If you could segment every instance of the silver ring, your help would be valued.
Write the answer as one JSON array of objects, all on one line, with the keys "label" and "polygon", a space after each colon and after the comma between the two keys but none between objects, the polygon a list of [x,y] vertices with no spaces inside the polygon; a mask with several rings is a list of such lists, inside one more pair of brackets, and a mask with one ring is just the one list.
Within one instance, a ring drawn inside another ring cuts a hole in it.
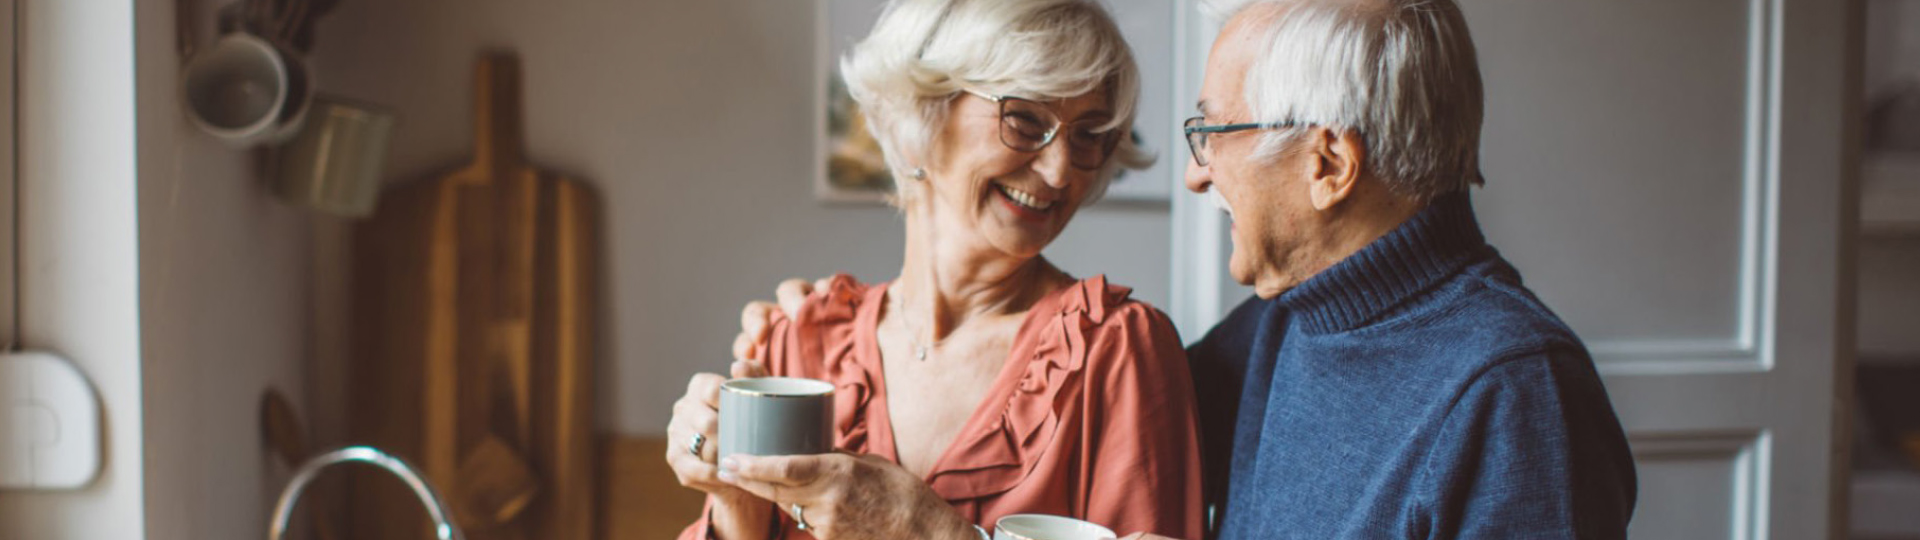
[{"label": "silver ring", "polygon": [[702,450],[706,441],[706,437],[700,433],[694,433],[691,437],[687,447],[688,452],[695,457],[702,459]]},{"label": "silver ring", "polygon": [[790,512],[796,523],[796,528],[800,531],[807,531],[811,530],[810,524],[804,519],[802,506],[797,503],[790,504]]}]

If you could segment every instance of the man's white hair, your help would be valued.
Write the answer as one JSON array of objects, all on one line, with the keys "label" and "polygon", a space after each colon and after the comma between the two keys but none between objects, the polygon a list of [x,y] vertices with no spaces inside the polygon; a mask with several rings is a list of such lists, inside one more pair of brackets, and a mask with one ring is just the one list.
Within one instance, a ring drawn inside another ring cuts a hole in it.
[{"label": "man's white hair", "polygon": [[1254,122],[1290,122],[1295,128],[1266,131],[1254,151],[1256,159],[1274,159],[1311,125],[1358,132],[1366,143],[1365,167],[1398,195],[1424,201],[1480,183],[1479,149],[1484,107],[1484,93],[1475,51],[1462,11],[1453,0],[1210,0],[1203,5],[1209,14],[1224,20],[1263,4],[1276,8],[1271,18],[1252,30],[1259,46],[1245,79],[1244,96]]},{"label": "man's white hair", "polygon": [[[1087,201],[1097,199],[1121,168],[1142,169],[1153,163],[1153,156],[1135,146],[1130,137],[1140,87],[1139,72],[1131,50],[1107,10],[1094,0],[889,0],[869,36],[854,46],[839,63],[850,95],[860,105],[896,179],[928,163],[930,143],[946,119],[949,103],[965,89],[1040,100],[1071,98],[1101,89],[1107,90],[1115,119],[1103,128],[1117,130],[1120,140],[1111,159],[1099,170]],[[913,197],[911,182],[896,182],[901,197]]]}]

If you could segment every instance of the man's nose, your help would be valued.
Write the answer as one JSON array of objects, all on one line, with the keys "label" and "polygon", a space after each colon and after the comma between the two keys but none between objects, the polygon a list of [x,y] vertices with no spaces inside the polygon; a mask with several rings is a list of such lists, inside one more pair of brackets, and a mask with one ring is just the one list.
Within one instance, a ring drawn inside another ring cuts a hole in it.
[{"label": "man's nose", "polygon": [[1211,182],[1211,173],[1210,168],[1198,165],[1196,161],[1190,158],[1186,162],[1186,168],[1184,178],[1185,186],[1191,191],[1197,193],[1204,193],[1209,189]]}]

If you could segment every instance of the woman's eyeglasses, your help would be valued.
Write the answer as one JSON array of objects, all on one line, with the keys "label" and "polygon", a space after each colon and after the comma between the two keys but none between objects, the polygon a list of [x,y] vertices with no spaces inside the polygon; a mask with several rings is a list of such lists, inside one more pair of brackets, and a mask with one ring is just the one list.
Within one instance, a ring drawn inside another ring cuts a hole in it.
[{"label": "woman's eyeglasses", "polygon": [[1113,120],[1106,118],[1096,118],[1065,124],[1052,109],[1038,102],[1017,97],[986,94],[969,89],[964,91],[999,105],[999,136],[1004,145],[1019,152],[1038,152],[1056,139],[1064,128],[1070,165],[1079,170],[1094,170],[1103,166],[1119,142],[1116,129],[1102,129]]},{"label": "woman's eyeglasses", "polygon": [[1213,134],[1221,134],[1253,129],[1273,129],[1293,127],[1291,122],[1262,123],[1243,123],[1216,125],[1208,125],[1204,123],[1204,117],[1196,116],[1186,120],[1183,125],[1185,136],[1196,164],[1202,167],[1207,166],[1211,160],[1210,155],[1209,136]]}]

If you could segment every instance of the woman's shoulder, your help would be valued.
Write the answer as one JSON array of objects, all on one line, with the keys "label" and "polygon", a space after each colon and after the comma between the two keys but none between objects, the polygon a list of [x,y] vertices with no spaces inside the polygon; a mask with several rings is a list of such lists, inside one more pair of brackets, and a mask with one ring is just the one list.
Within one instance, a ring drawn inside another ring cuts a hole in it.
[{"label": "woman's shoulder", "polygon": [[1103,274],[1077,281],[1055,292],[1054,301],[1042,309],[1058,310],[1050,315],[1054,320],[1039,328],[1040,332],[1031,335],[1041,356],[1056,357],[1061,367],[1070,370],[1089,369],[1097,375],[1143,370],[1159,372],[1168,369],[1185,369],[1185,353],[1171,320],[1160,310],[1145,302],[1131,297],[1131,288],[1109,282]]},{"label": "woman's shoulder", "polygon": [[1176,334],[1170,318],[1158,308],[1146,302],[1131,297],[1132,288],[1110,282],[1104,274],[1078,280],[1057,293],[1061,299],[1057,304],[1062,314],[1081,314],[1092,326],[1088,329],[1101,333],[1120,331],[1154,334]]},{"label": "woman's shoulder", "polygon": [[849,274],[841,273],[828,278],[824,287],[815,288],[806,298],[798,312],[798,320],[808,325],[822,325],[851,324],[858,316],[861,308],[883,289],[886,283],[870,284],[861,282]]},{"label": "woman's shoulder", "polygon": [[[1139,388],[1189,384],[1190,372],[1182,342],[1169,317],[1151,304],[1131,297],[1132,289],[1108,282],[1104,275],[1079,280],[1061,290],[1050,308],[1059,310],[1054,321],[1040,327],[1035,335],[1036,360],[1044,359],[1051,363],[1046,371],[1083,371],[1097,400],[1134,400],[1148,398],[1135,391]],[[1163,389],[1180,395],[1180,389]]]},{"label": "woman's shoulder", "polygon": [[850,377],[864,377],[859,366],[860,343],[874,333],[871,317],[862,317],[872,296],[882,290],[881,286],[864,284],[844,273],[827,279],[824,286],[818,287],[807,296],[801,306],[792,314],[776,312],[770,321],[773,328],[766,341],[755,349],[774,375],[806,377],[837,381]]}]

